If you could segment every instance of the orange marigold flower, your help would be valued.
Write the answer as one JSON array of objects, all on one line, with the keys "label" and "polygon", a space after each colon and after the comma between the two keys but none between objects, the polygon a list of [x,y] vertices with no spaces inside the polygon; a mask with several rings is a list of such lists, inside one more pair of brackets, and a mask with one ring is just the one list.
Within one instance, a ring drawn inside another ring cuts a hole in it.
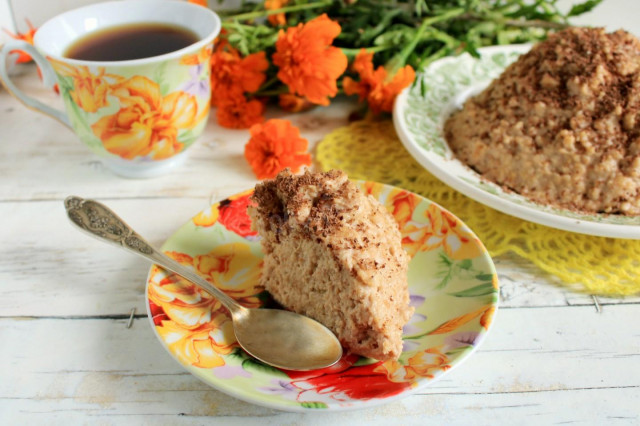
[{"label": "orange marigold flower", "polygon": [[286,111],[295,113],[305,111],[310,109],[316,105],[310,102],[306,98],[298,96],[291,94],[280,94],[279,97],[279,105],[282,109]]},{"label": "orange marigold flower", "polygon": [[272,119],[262,124],[255,125],[250,129],[251,137],[245,148],[244,155],[251,166],[258,179],[274,178],[278,173],[286,168],[290,168],[294,173],[299,171],[302,166],[311,164],[311,156],[307,153],[308,141],[299,135],[299,130],[287,120],[277,119]]},{"label": "orange marigold flower", "polygon": [[188,0],[189,3],[191,3],[207,7],[208,5],[208,0]]},{"label": "orange marigold flower", "polygon": [[250,128],[252,125],[260,123],[264,120],[263,115],[265,107],[261,101],[255,99],[247,101],[244,95],[241,94],[234,98],[225,99],[218,107],[216,116],[219,125],[227,128],[238,129],[243,129]]},{"label": "orange marigold flower", "polygon": [[245,57],[241,57],[240,53],[227,43],[222,43],[215,51],[211,58],[211,85],[212,95],[211,102],[213,106],[218,106],[230,99],[238,99],[243,93],[247,92],[251,93],[257,91],[266,78],[265,72],[269,65],[264,52],[260,52],[249,55]]},{"label": "orange marigold flower", "polygon": [[[288,0],[264,0],[264,6],[266,10],[274,10],[279,9],[285,6],[288,2]],[[284,26],[286,23],[286,18],[284,13],[273,14],[268,16],[268,21],[271,25],[276,26]]]},{"label": "orange marigold flower", "polygon": [[[11,37],[18,40],[22,40],[32,45],[34,44],[34,37],[37,30],[31,23],[29,20],[26,20],[29,29],[27,32],[14,34],[6,29],[3,30]],[[32,60],[31,56],[25,52],[20,50],[14,50],[9,53],[18,53],[19,55],[16,63],[26,63]]]},{"label": "orange marigold flower", "polygon": [[273,63],[279,67],[278,78],[288,86],[290,92],[307,98],[310,102],[327,106],[329,102],[328,97],[334,97],[337,93],[337,86],[336,81],[345,71],[348,63],[347,58],[339,48],[331,46],[332,42],[342,32],[339,24],[329,19],[326,13],[304,24],[299,24],[294,27],[289,27],[286,31],[280,30],[276,44],[276,51],[273,56]]},{"label": "orange marigold flower", "polygon": [[352,67],[359,75],[361,81],[357,82],[347,76],[343,80],[343,86],[344,90],[347,95],[358,94],[360,101],[366,100],[372,111],[376,114],[383,112],[391,112],[395,98],[399,92],[412,83],[415,77],[415,73],[412,67],[408,65],[397,71],[394,76],[389,76],[386,69],[381,66],[374,70],[372,61],[373,57],[373,53],[367,53],[363,48],[355,59]]}]

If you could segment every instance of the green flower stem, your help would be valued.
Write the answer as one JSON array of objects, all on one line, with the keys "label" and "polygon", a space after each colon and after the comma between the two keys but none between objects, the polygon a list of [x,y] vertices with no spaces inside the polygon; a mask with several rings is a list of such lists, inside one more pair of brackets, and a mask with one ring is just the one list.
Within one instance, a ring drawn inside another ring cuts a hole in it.
[{"label": "green flower stem", "polygon": [[276,76],[274,76],[266,82],[258,89],[258,93],[265,90],[266,89],[279,81],[278,77]]},{"label": "green flower stem", "polygon": [[238,28],[247,29],[254,29],[255,25],[242,24],[237,21],[222,21],[221,26],[226,29],[234,29]]},{"label": "green flower stem", "polygon": [[410,336],[403,336],[403,340],[414,340],[419,339],[426,336],[430,335],[433,331],[437,330],[437,327],[427,332],[416,335]]},{"label": "green flower stem", "polygon": [[257,92],[253,93],[254,96],[259,97],[266,97],[277,96],[281,94],[284,94],[289,93],[288,87],[284,86],[279,88],[271,90],[258,90]]},{"label": "green flower stem", "polygon": [[281,13],[286,13],[318,8],[319,8],[333,4],[331,0],[327,0],[312,3],[295,5],[271,10],[262,10],[224,17],[222,21],[229,21],[238,20],[236,21],[248,20]]},{"label": "green flower stem", "polygon": [[395,56],[385,66],[388,72],[388,76],[391,78],[395,75],[398,70],[405,65],[408,57],[415,49],[428,27],[432,26],[433,24],[453,19],[465,13],[466,12],[464,8],[455,8],[440,15],[424,19],[421,24],[412,40]]},{"label": "green flower stem", "polygon": [[438,50],[434,53],[424,58],[419,64],[417,68],[419,69],[423,69],[428,65],[437,60],[443,57],[447,56],[451,48],[450,46],[444,46]]},{"label": "green flower stem", "polygon": [[[456,18],[461,20],[480,21],[489,21],[497,24],[522,28],[532,28],[555,29],[560,30],[565,28],[569,25],[565,22],[544,21],[537,19],[529,19],[525,20],[517,19],[508,19],[499,13],[491,12],[486,12],[480,15],[475,13],[465,13]],[[563,17],[558,16],[559,20]]]},{"label": "green flower stem", "polygon": [[378,46],[362,48],[340,48],[343,53],[350,59],[354,57],[362,50],[364,50],[369,53],[374,53],[395,48],[398,46],[388,45],[386,46]]},{"label": "green flower stem", "polygon": [[435,28],[431,27],[432,28],[428,28],[428,32],[424,33],[421,41],[427,41],[432,39],[436,39],[442,42],[448,46],[455,46],[459,44],[459,40],[451,36],[445,32],[439,30]]},{"label": "green flower stem", "polygon": [[455,8],[439,15],[424,19],[422,22],[421,26],[425,27],[444,21],[446,21],[459,16],[465,13],[465,8]]}]

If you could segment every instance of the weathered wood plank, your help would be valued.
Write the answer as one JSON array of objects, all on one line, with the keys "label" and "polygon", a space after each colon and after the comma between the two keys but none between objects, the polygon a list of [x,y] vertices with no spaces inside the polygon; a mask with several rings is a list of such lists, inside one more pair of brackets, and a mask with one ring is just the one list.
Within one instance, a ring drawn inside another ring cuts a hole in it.
[{"label": "weathered wood plank", "polygon": [[[79,408],[74,400],[51,401],[48,408],[41,407],[42,402],[37,400],[17,400],[0,403],[16,409],[16,416],[6,417],[21,424],[41,424],[66,426],[70,424],[131,425],[185,425],[222,424],[231,426],[272,425],[353,425],[362,424],[378,426],[397,425],[420,425],[431,424],[462,425],[499,424],[538,425],[542,424],[633,425],[640,421],[636,410],[631,404],[640,404],[640,399],[630,394],[628,389],[608,389],[575,390],[563,392],[532,392],[505,394],[435,394],[427,396],[411,396],[401,401],[378,407],[351,412],[302,414],[298,413],[284,413],[249,405],[211,390],[193,391],[171,391],[145,401],[122,402],[123,410],[112,410],[102,408]],[[193,409],[185,413],[183,403],[192,401]],[[166,402],[160,402],[164,396]]]},{"label": "weathered wood plank", "polygon": [[[144,288],[149,262],[96,240],[76,229],[67,219],[62,201],[26,202],[0,203],[0,214],[5,224],[0,231],[0,309],[2,316],[85,315],[103,315],[129,312],[132,307],[137,307],[140,313],[144,312]],[[201,209],[208,205],[208,200],[184,198],[179,200],[140,200],[134,203],[112,200],[105,202],[153,244],[159,245],[180,226]]]},{"label": "weathered wood plank", "polygon": [[263,421],[273,424],[294,423],[365,422],[377,425],[388,419],[416,424],[428,418],[432,423],[487,424],[494,419],[506,423],[512,418],[529,419],[537,424],[563,422],[610,423],[617,419],[622,423],[639,422],[640,397],[640,336],[634,328],[638,309],[632,305],[609,306],[600,315],[588,307],[509,309],[500,313],[495,326],[484,345],[463,364],[443,378],[408,399],[368,410],[323,416],[287,414],[241,402],[212,389],[183,371],[160,346],[145,319],[136,320],[132,328],[126,329],[126,320],[0,319],[0,361],[5,373],[0,385],[0,423],[7,419],[31,423],[47,419],[47,423],[107,421],[116,422],[164,421],[191,424],[203,421],[202,416],[222,417],[231,424],[256,424]]},{"label": "weathered wood plank", "polygon": [[[149,265],[146,261],[96,240],[80,232],[69,223],[64,211],[62,200],[48,201],[12,202],[0,203],[0,215],[4,220],[0,235],[0,316],[91,316],[127,314],[134,306],[140,314],[144,311],[144,287]],[[159,246],[178,228],[210,203],[230,194],[222,190],[213,190],[209,196],[200,198],[116,199],[101,199],[150,242]],[[501,280],[502,308],[578,305],[594,305],[591,296],[569,292],[563,287],[553,284],[531,263],[514,255],[495,259]],[[605,310],[612,303],[640,303],[640,297],[621,299],[599,299]],[[91,194],[77,194],[85,197]]]}]

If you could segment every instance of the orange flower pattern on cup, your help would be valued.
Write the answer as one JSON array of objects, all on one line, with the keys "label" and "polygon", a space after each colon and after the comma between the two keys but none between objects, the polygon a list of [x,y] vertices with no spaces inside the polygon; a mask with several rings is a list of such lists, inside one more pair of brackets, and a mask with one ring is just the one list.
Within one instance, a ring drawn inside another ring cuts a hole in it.
[{"label": "orange flower pattern on cup", "polygon": [[72,78],[73,83],[73,87],[69,92],[72,99],[83,111],[93,113],[104,107],[109,105],[107,97],[111,91],[112,85],[121,81],[122,77],[110,74],[106,74],[105,67],[98,67],[97,73],[93,74],[87,66],[81,66],[75,67],[65,63],[49,58],[48,58],[54,69],[59,75]]},{"label": "orange flower pattern on cup", "polygon": [[198,106],[194,96],[183,92],[175,92],[163,97],[158,84],[145,77],[136,76],[112,87],[112,95],[119,98],[121,107],[119,111],[114,114],[103,117],[90,127],[101,140],[108,151],[127,159],[148,156],[156,160],[167,158],[180,152],[184,145],[177,140],[178,130],[187,129],[197,124],[196,119]]},{"label": "orange flower pattern on cup", "polygon": [[212,46],[208,45],[200,49],[201,50],[194,54],[188,54],[184,56],[180,59],[180,64],[185,65],[192,65],[190,66],[204,64],[208,63],[211,59],[212,51]]},{"label": "orange flower pattern on cup", "polygon": [[209,81],[209,63],[212,52],[211,46],[205,46],[195,53],[183,56],[172,69],[159,76],[156,71],[154,78],[159,78],[167,87],[163,88],[159,83],[144,75],[135,75],[127,77],[109,72],[106,67],[97,67],[93,69],[84,65],[76,66],[53,59],[48,58],[59,77],[66,82],[62,84],[63,97],[67,95],[78,108],[88,114],[75,121],[85,122],[99,140],[106,151],[121,158],[129,160],[140,158],[151,160],[164,160],[181,152],[196,139],[194,133],[183,139],[181,134],[191,132],[196,128],[202,128],[209,111],[210,91],[207,84],[206,99],[202,100],[197,96],[177,89],[166,92],[172,73],[195,73],[203,76]]}]

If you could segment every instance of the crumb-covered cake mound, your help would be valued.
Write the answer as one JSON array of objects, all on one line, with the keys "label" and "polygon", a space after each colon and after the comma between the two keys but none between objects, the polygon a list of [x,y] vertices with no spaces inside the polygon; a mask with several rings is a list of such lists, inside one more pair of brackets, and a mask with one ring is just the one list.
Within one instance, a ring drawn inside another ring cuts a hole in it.
[{"label": "crumb-covered cake mound", "polygon": [[640,40],[622,30],[608,34],[601,28],[571,28],[552,35],[545,41],[538,44],[512,64],[482,93],[466,102],[463,109],[453,114],[445,124],[445,137],[456,156],[487,179],[540,203],[590,213],[640,215]]},{"label": "crumb-covered cake mound", "polygon": [[274,179],[257,185],[253,197],[254,205],[248,209],[253,223],[262,238],[264,261],[261,283],[282,306],[317,320],[333,331],[349,352],[380,360],[397,359],[402,351],[402,328],[412,315],[407,282],[408,256],[401,246],[401,236],[396,221],[373,197],[363,193],[339,171],[295,176],[284,170]]}]

